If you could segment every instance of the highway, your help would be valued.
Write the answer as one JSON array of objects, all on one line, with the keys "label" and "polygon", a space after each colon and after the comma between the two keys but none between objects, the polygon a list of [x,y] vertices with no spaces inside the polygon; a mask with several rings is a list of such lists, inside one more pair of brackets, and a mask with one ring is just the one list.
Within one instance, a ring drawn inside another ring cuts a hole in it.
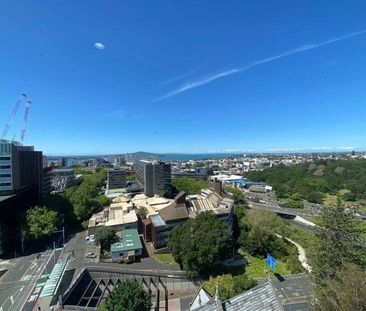
[{"label": "highway", "polygon": [[30,311],[32,310],[47,279],[48,274],[50,273],[59,255],[60,251],[47,250],[41,253],[41,257],[37,258],[37,254],[34,254],[17,259],[13,266],[2,277],[0,281],[0,311],[18,311],[23,310]]},{"label": "highway", "polygon": [[249,202],[248,204],[250,208],[257,209],[265,210],[273,212],[280,214],[292,216],[299,216],[304,217],[302,216],[312,215],[311,213],[307,213],[302,211],[296,210],[295,209],[283,208],[278,205],[272,205],[268,204],[260,203]]}]

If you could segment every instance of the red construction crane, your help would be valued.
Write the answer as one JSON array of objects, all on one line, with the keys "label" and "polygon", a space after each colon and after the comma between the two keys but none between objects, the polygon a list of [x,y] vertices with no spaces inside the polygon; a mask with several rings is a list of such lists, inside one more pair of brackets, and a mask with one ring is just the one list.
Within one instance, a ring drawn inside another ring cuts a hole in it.
[{"label": "red construction crane", "polygon": [[1,135],[1,139],[5,139],[8,132],[11,126],[11,123],[17,112],[22,102],[26,97],[26,94],[20,94],[18,97],[17,101],[10,116],[6,125],[5,126]]},{"label": "red construction crane", "polygon": [[27,101],[26,104],[24,113],[23,122],[23,129],[21,130],[20,141],[21,145],[23,145],[24,138],[26,129],[26,125],[29,113],[30,107],[32,103],[31,101]]}]

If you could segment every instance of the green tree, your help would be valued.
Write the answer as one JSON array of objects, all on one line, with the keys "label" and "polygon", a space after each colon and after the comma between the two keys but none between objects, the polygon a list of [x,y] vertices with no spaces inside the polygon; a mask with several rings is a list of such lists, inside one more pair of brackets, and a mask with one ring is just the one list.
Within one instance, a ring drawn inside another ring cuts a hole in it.
[{"label": "green tree", "polygon": [[305,198],[306,200],[313,203],[322,204],[323,202],[323,194],[320,192],[314,191],[309,193],[305,196]]},{"label": "green tree", "polygon": [[353,202],[357,200],[357,196],[353,193],[351,192],[347,192],[341,197],[346,201],[351,201]]},{"label": "green tree", "polygon": [[98,203],[100,207],[106,207],[110,205],[111,204],[111,200],[107,197],[104,195],[100,195],[97,200]]},{"label": "green tree", "polygon": [[349,213],[347,213],[339,200],[337,205],[327,208],[323,208],[319,218],[319,229],[316,234],[316,243],[314,247],[312,259],[312,265],[314,272],[315,280],[320,283],[334,277],[337,270],[343,269],[345,264],[353,264],[360,267],[364,267],[365,261],[365,249],[361,246],[360,231],[357,220]]},{"label": "green tree", "polygon": [[137,214],[141,216],[142,219],[145,219],[148,213],[148,211],[146,207],[142,206],[138,208],[137,213]]},{"label": "green tree", "polygon": [[116,286],[112,292],[110,293],[105,302],[100,305],[98,309],[101,311],[146,311],[150,310],[151,300],[148,294],[144,289],[143,286],[136,281],[135,280],[125,279],[121,284]]},{"label": "green tree", "polygon": [[297,201],[290,199],[286,201],[283,205],[283,207],[288,208],[296,209],[300,209],[304,208],[304,203],[301,201]]},{"label": "green tree", "polygon": [[210,212],[204,212],[199,214],[196,219],[190,219],[182,226],[174,228],[170,234],[168,245],[176,262],[191,276],[196,276],[201,273],[209,271],[216,267],[220,259],[227,254],[228,254],[231,247],[231,240],[227,232],[227,228],[221,221],[217,219],[215,215]]},{"label": "green tree", "polygon": [[27,231],[29,235],[32,239],[38,239],[50,236],[57,228],[57,212],[47,209],[45,206],[41,207],[37,206],[28,210],[26,215]]},{"label": "green tree", "polygon": [[235,204],[243,204],[244,202],[244,196],[241,190],[240,189],[228,186],[227,186],[224,188],[225,192],[231,193],[233,194],[233,198],[235,202]]},{"label": "green tree", "polygon": [[210,276],[209,280],[203,283],[203,287],[212,295],[214,295],[216,291],[216,286],[218,286],[218,292],[220,300],[226,300],[247,290],[255,286],[256,285],[256,281],[244,274],[234,276],[230,274],[222,274],[224,275],[219,275],[215,277]]},{"label": "green tree", "polygon": [[98,227],[97,228],[94,235],[95,235],[95,240],[98,245],[100,245],[102,250],[106,250],[109,249],[110,245],[116,242],[117,240],[116,231],[110,227],[102,226]]},{"label": "green tree", "polygon": [[189,195],[197,194],[201,192],[201,189],[208,188],[210,187],[210,183],[207,181],[200,180],[196,180],[192,178],[177,178],[172,180],[172,184],[174,192],[179,193],[177,192],[184,191]]},{"label": "green tree", "polygon": [[317,311],[326,311],[330,310],[334,311],[355,310],[366,310],[366,271],[356,266],[347,263],[344,268],[336,272],[336,277],[332,279],[328,279],[321,287],[316,287],[315,294],[314,309]]}]

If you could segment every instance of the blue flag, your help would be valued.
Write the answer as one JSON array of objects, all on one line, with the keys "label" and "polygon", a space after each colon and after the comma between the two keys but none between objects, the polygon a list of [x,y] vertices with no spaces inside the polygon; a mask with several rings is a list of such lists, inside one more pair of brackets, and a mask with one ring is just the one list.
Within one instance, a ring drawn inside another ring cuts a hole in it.
[{"label": "blue flag", "polygon": [[269,254],[267,254],[266,264],[270,267],[272,271],[276,271],[276,266],[277,260]]}]

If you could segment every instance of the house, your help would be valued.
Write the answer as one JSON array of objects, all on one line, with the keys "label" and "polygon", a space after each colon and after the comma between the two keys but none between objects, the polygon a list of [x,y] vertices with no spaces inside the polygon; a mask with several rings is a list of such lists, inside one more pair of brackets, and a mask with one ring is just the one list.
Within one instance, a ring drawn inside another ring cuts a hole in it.
[{"label": "house", "polygon": [[125,229],[117,233],[117,236],[119,236],[119,241],[111,245],[110,250],[113,263],[114,262],[124,261],[133,262],[138,258],[142,256],[142,249],[143,249],[137,229]]}]

